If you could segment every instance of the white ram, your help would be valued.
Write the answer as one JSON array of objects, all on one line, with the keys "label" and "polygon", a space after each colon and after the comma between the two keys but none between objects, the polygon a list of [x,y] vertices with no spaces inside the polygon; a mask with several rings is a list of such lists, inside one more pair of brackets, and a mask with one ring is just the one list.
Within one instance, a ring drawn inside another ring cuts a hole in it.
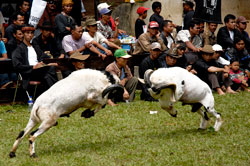
[{"label": "white ram", "polygon": [[[57,125],[57,119],[62,116],[68,116],[74,111],[81,107],[88,108],[82,114],[83,117],[88,118],[92,116],[102,108],[106,105],[108,98],[112,95],[123,95],[123,87],[117,83],[119,83],[119,78],[107,72],[103,72],[95,70],[87,69],[83,69],[78,71],[73,72],[71,75],[64,79],[59,81],[46,91],[37,98],[32,109],[29,121],[25,129],[20,132],[15,142],[9,155],[11,158],[16,156],[15,153],[19,144],[24,137],[31,132],[29,140],[30,144],[30,148],[29,149],[31,157],[35,157],[35,139],[46,131],[53,126]],[[38,123],[41,123],[37,130],[30,132]]]},{"label": "white ram", "polygon": [[[220,129],[222,122],[221,115],[215,111],[214,106],[214,98],[211,90],[208,85],[196,76],[184,69],[179,67],[173,67],[171,68],[161,68],[155,71],[150,69],[145,72],[144,79],[145,83],[150,85],[149,91],[152,97],[159,100],[162,109],[168,111],[171,116],[175,117],[177,116],[177,112],[173,107],[177,101],[182,101],[183,105],[188,104],[192,105],[192,112],[198,112],[202,117],[200,127],[202,129],[207,129],[207,123],[209,119],[206,113],[207,112],[214,116],[216,120],[214,127],[215,131],[217,131]],[[200,108],[204,105],[205,111]]]}]

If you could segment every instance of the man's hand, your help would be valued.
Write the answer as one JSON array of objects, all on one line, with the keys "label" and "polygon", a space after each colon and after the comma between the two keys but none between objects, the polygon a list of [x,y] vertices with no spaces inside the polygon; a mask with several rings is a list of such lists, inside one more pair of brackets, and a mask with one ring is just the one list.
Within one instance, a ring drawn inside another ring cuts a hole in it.
[{"label": "man's hand", "polygon": [[103,61],[106,57],[106,55],[104,54],[100,53],[97,55],[102,58]]},{"label": "man's hand", "polygon": [[118,26],[119,26],[119,18],[118,16],[115,20],[115,25]]},{"label": "man's hand", "polygon": [[47,65],[42,62],[38,62],[34,67],[33,65],[33,69],[37,69],[45,66]]},{"label": "man's hand", "polygon": [[121,80],[120,83],[122,86],[126,86],[125,85],[128,80],[129,79],[125,78]]},{"label": "man's hand", "polygon": [[113,55],[111,51],[107,49],[106,48],[105,52],[108,56],[112,56]]}]

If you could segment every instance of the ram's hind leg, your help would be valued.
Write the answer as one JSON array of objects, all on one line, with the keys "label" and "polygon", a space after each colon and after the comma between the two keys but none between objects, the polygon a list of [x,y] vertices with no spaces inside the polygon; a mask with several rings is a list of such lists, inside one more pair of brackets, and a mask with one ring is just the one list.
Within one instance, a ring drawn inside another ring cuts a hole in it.
[{"label": "ram's hind leg", "polygon": [[41,122],[43,123],[39,126],[39,128],[38,129],[31,133],[29,140],[29,145],[30,143],[29,148],[30,156],[32,157],[36,157],[35,150],[35,140],[37,137],[45,132],[56,124],[56,120],[52,119],[49,120]]},{"label": "ram's hind leg", "polygon": [[209,107],[206,108],[205,106],[206,111],[212,115],[216,118],[216,123],[215,121],[214,127],[215,131],[219,131],[220,128],[223,122],[223,121],[220,114],[216,112],[217,111],[213,108]]},{"label": "ram's hind leg", "polygon": [[15,141],[10,153],[9,152],[9,157],[12,158],[16,156],[15,153],[18,147],[18,146],[21,142],[24,137],[28,134],[29,134],[32,129],[36,126],[37,122],[34,121],[30,119],[25,129],[19,133],[18,137],[16,139],[16,141]]},{"label": "ram's hind leg", "polygon": [[209,119],[206,112],[204,111],[200,108],[200,109],[196,112],[202,116],[201,119],[201,121],[199,129],[201,129],[205,130],[207,127],[207,126]]}]

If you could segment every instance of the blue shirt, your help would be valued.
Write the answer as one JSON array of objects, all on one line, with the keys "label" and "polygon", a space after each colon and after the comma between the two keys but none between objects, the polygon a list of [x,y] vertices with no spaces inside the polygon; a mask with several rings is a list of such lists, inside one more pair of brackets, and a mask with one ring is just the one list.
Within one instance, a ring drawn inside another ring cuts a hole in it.
[{"label": "blue shirt", "polygon": [[7,53],[4,42],[2,41],[0,41],[0,55],[5,54],[3,53]]}]

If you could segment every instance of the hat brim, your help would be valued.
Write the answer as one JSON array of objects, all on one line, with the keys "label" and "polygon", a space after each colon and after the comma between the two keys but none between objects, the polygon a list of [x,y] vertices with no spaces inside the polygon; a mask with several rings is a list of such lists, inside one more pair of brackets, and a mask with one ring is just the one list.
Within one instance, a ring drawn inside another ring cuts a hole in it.
[{"label": "hat brim", "polygon": [[127,54],[123,56],[120,57],[123,58],[127,59],[133,57],[131,55]]},{"label": "hat brim", "polygon": [[72,57],[69,59],[72,59],[82,61],[87,60],[85,59],[89,58],[90,54],[85,54],[87,55],[80,55],[76,57]]},{"label": "hat brim", "polygon": [[182,55],[179,55],[167,54],[173,58],[178,59],[182,57]]},{"label": "hat brim", "polygon": [[161,48],[157,47],[151,48],[153,50],[157,50],[161,51]]}]

